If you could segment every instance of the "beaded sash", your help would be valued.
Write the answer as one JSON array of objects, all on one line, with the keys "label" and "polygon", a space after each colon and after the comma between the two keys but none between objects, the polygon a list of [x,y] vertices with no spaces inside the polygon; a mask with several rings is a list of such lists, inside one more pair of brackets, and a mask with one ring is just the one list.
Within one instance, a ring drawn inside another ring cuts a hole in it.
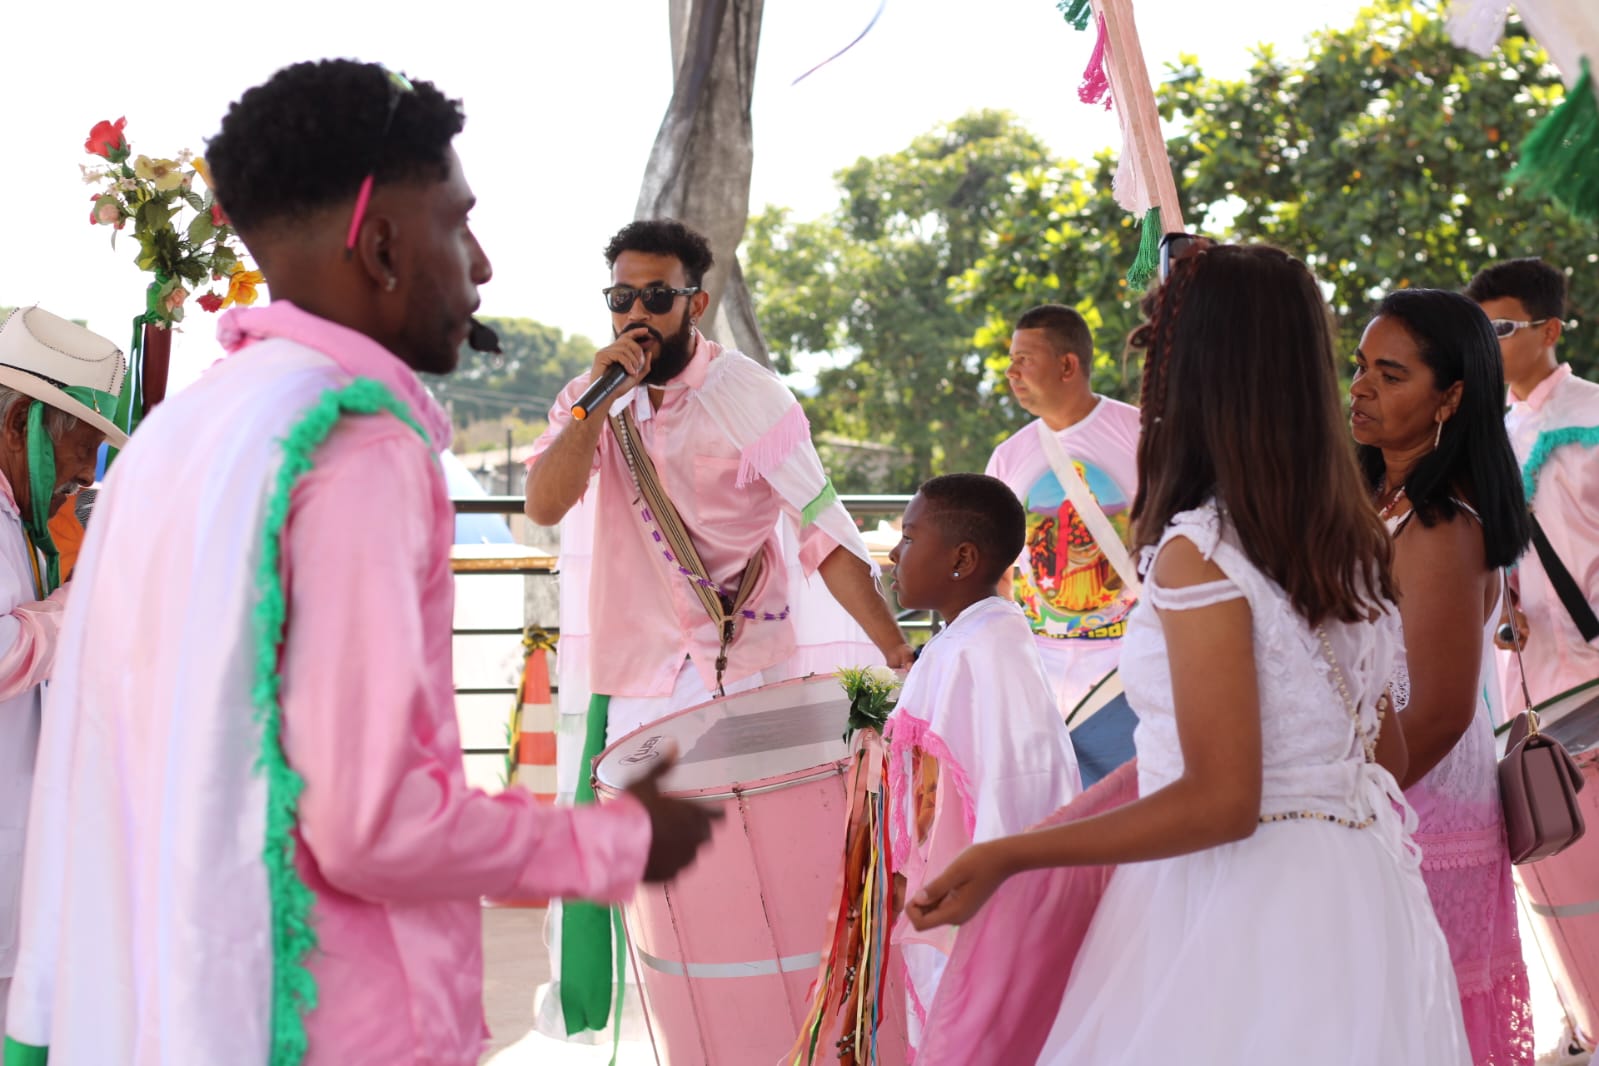
[{"label": "beaded sash", "polygon": [[787,618],[790,610],[786,605],[781,613],[757,612],[746,606],[766,568],[764,551],[758,549],[743,570],[736,588],[730,591],[712,580],[678,512],[666,493],[654,465],[643,445],[638,426],[630,409],[625,408],[620,414],[612,414],[610,422],[639,495],[639,514],[666,564],[690,583],[712,623],[718,627],[720,644],[716,665],[716,695],[724,695],[722,679],[739,619],[777,621]]}]

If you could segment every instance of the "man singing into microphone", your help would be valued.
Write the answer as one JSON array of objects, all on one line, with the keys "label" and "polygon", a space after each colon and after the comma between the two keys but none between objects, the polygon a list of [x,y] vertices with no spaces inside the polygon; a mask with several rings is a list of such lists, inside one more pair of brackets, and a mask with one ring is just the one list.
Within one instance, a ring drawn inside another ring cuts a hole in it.
[{"label": "man singing into microphone", "polygon": [[[555,525],[588,493],[595,474],[593,575],[589,585],[591,701],[583,767],[610,741],[677,710],[778,679],[796,643],[785,543],[798,545],[798,562],[808,577],[819,574],[827,590],[859,625],[891,666],[908,667],[913,655],[878,588],[875,569],[850,516],[838,501],[810,439],[808,424],[796,398],[769,369],[704,337],[696,327],[710,300],[702,285],[713,258],[707,239],[674,219],[631,222],[606,247],[612,285],[603,289],[616,340],[595,355],[592,370],[569,383],[549,413],[549,427],[534,447],[526,489],[526,514],[541,525]],[[580,951],[577,923],[592,923],[596,936],[610,929],[604,917],[572,908],[564,915],[561,1005],[568,1033],[604,1026],[609,1003],[609,970],[582,991],[572,970]],[[590,390],[614,365],[622,376],[614,391]],[[589,773],[584,769],[577,790],[582,803]]]}]

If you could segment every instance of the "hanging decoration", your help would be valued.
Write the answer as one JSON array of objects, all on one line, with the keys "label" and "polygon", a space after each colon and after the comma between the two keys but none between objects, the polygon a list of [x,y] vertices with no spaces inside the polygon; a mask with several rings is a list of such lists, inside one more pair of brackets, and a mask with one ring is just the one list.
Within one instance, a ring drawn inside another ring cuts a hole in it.
[{"label": "hanging decoration", "polygon": [[[1517,14],[1531,36],[1548,54],[1567,85],[1566,98],[1523,141],[1511,180],[1566,207],[1578,219],[1599,223],[1599,88],[1592,79],[1591,65],[1599,62],[1599,7],[1590,0],[1522,0],[1516,4]],[[1448,28],[1455,43],[1481,55],[1491,54],[1503,36],[1509,6],[1501,0],[1456,0],[1449,9]]]}]

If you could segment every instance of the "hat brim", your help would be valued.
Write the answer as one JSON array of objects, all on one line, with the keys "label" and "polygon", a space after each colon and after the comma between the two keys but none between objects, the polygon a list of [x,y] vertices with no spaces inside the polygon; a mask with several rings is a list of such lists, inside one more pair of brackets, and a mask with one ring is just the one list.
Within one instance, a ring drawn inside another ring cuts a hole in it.
[{"label": "hat brim", "polygon": [[0,386],[11,388],[68,414],[99,429],[110,446],[120,449],[127,445],[128,435],[107,417],[37,375],[10,366],[0,365]]}]

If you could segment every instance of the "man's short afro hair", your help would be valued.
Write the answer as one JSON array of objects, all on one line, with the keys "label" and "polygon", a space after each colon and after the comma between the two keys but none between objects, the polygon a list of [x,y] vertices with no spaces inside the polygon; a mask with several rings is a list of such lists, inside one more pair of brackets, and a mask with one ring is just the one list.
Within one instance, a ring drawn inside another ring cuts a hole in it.
[{"label": "man's short afro hair", "polygon": [[661,218],[631,222],[613,236],[605,251],[606,264],[613,268],[619,255],[627,251],[675,257],[682,263],[688,285],[701,287],[705,275],[713,265],[713,255],[708,239],[676,219]]},{"label": "man's short afro hair", "polygon": [[465,125],[460,103],[446,98],[429,82],[413,81],[414,92],[400,93],[391,125],[383,133],[391,95],[390,78],[381,66],[347,59],[297,63],[280,70],[265,83],[248,90],[230,108],[217,135],[208,142],[206,158],[216,182],[216,196],[234,226],[245,235],[273,225],[296,222],[324,208],[354,199],[366,174],[375,170],[377,184],[421,180],[442,181],[447,176],[449,144]]}]

